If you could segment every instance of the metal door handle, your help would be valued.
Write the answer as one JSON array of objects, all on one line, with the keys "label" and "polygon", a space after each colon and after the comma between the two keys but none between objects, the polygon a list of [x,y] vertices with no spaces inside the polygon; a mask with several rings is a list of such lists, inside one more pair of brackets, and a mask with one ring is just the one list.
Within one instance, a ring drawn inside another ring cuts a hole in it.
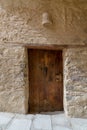
[{"label": "metal door handle", "polygon": [[57,74],[56,77],[56,82],[62,81],[62,74]]}]

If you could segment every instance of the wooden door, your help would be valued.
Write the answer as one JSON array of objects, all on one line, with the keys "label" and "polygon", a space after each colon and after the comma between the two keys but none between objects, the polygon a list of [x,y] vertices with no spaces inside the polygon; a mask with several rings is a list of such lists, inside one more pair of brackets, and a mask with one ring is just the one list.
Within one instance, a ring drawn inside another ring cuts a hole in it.
[{"label": "wooden door", "polygon": [[29,112],[31,113],[35,113],[51,111],[58,111],[63,110],[63,73],[62,56],[62,51],[46,50],[41,50],[29,49],[29,54],[28,52],[29,58]]}]

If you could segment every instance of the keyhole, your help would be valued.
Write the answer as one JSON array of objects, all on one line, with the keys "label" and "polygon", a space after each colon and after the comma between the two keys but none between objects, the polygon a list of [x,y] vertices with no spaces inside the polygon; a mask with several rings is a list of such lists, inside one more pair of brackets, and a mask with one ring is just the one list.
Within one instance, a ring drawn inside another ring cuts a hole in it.
[{"label": "keyhole", "polygon": [[43,67],[43,72],[44,76],[47,76],[48,69],[45,65],[45,67]]}]

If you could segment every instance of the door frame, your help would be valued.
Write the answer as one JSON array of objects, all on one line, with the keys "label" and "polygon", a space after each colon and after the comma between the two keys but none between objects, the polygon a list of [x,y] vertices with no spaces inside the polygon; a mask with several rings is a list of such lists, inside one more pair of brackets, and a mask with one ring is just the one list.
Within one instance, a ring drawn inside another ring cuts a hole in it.
[{"label": "door frame", "polygon": [[28,49],[35,49],[48,50],[59,50],[64,51],[62,50],[68,47],[69,46],[65,45],[61,45],[51,44],[37,44],[39,43],[35,44],[34,43],[32,44],[25,44],[24,47]]},{"label": "door frame", "polygon": [[[63,67],[64,65],[63,53],[63,49],[67,48],[65,47],[67,46],[55,45],[51,44],[53,45],[49,44],[30,44],[25,46],[27,49],[27,55],[28,53],[29,49],[42,50],[51,50],[58,51],[58,50],[62,51],[62,61]],[[63,71],[63,82],[62,80],[63,84],[62,82],[63,87],[62,85],[63,89],[63,109],[64,111],[64,66],[62,71]],[[29,57],[28,59],[28,80],[29,82]],[[28,113],[30,113],[29,110],[29,97],[28,100]],[[29,56],[27,56],[27,57],[28,57]],[[28,84],[29,84],[30,83],[28,83]],[[29,87],[28,88],[29,90]]]}]

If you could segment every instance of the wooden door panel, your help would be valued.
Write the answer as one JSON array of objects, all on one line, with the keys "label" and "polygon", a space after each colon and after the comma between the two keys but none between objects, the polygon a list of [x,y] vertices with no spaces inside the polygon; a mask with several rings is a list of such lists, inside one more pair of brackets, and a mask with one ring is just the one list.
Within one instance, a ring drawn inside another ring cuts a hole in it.
[{"label": "wooden door panel", "polygon": [[62,60],[62,52],[60,51],[54,51],[40,50],[36,50],[33,49],[29,50],[29,107],[30,112],[34,112],[51,111],[55,111],[62,110],[63,108],[63,79],[62,75],[63,71]]}]

